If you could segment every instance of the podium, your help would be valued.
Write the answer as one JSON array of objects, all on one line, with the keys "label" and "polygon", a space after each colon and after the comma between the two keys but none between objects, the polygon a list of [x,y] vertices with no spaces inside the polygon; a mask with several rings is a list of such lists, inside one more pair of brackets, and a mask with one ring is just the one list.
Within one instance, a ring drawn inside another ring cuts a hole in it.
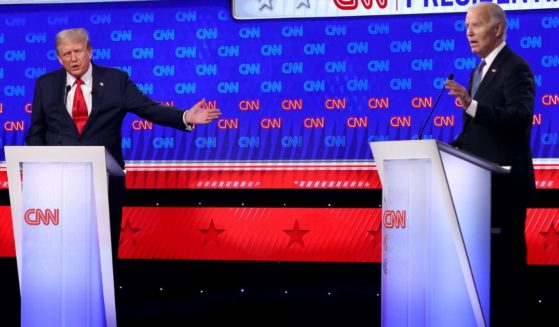
[{"label": "podium", "polygon": [[21,299],[21,326],[116,326],[116,318],[112,264],[107,174],[123,176],[123,170],[102,146],[6,146],[5,151]]},{"label": "podium", "polygon": [[490,326],[491,173],[508,173],[507,169],[435,140],[415,141],[391,141],[370,143],[382,184],[382,238],[381,325],[385,327],[398,326]]}]

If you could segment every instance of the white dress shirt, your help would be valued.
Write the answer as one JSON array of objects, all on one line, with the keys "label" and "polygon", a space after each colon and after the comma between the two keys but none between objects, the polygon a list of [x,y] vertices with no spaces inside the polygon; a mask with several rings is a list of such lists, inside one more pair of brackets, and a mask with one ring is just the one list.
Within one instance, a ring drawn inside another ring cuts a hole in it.
[{"label": "white dress shirt", "polygon": [[[496,57],[505,46],[507,44],[504,42],[497,47],[492,51],[490,53],[487,57],[481,59],[485,60],[486,64],[483,68],[480,83],[480,85],[489,68],[492,64]],[[478,102],[477,101],[472,99],[470,106],[466,109],[466,113],[472,117],[475,117],[475,115],[477,111]]]},{"label": "white dress shirt", "polygon": [[[90,64],[89,68],[84,75],[80,78],[83,83],[81,86],[82,92],[84,96],[89,116],[91,114],[92,106],[92,85],[93,81],[92,76],[92,65]],[[66,101],[66,108],[71,117],[73,105],[77,84],[75,84],[76,78],[68,73],[66,75],[66,86],[70,85],[72,87],[68,93]]]}]

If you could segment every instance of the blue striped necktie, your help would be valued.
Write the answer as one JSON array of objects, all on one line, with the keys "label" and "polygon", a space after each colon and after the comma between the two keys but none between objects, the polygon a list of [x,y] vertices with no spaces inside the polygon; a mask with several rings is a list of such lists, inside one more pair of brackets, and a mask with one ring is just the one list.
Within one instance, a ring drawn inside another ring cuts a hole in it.
[{"label": "blue striped necktie", "polygon": [[478,89],[482,79],[482,74],[484,66],[485,68],[486,62],[482,59],[480,63],[474,72],[471,91],[471,96],[473,99]]}]

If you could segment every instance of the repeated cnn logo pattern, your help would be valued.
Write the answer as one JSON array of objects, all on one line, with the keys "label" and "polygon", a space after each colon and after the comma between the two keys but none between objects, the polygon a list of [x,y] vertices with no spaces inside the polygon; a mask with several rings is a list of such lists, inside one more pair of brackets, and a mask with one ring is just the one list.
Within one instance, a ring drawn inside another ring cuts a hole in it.
[{"label": "repeated cnn logo pattern", "polygon": [[[464,84],[479,60],[470,50],[466,40],[463,14],[407,15],[300,19],[234,20],[231,16],[231,0],[215,0],[210,7],[205,0],[184,2],[146,2],[110,4],[29,5],[24,12],[0,6],[0,94],[0,123],[3,129],[2,146],[23,144],[25,130],[29,123],[34,82],[40,75],[60,67],[53,47],[55,33],[61,29],[81,25],[90,30],[94,63],[118,68],[127,72],[143,92],[158,101],[187,108],[203,97],[207,99],[207,107],[220,107],[225,114],[214,124],[197,127],[193,133],[185,133],[157,126],[131,114],[124,122],[122,144],[126,160],[276,161],[371,160],[368,141],[415,139],[447,75],[454,73],[456,80]],[[555,77],[559,61],[559,50],[555,41],[559,25],[559,10],[510,11],[507,43],[529,61],[534,71],[537,88],[532,145],[535,158],[559,158],[559,92]],[[460,131],[462,112],[450,96],[443,96],[424,132],[423,139],[434,138],[447,142],[452,140]],[[333,0],[330,5],[347,9],[378,10],[391,1]],[[250,1],[255,10],[273,12],[280,1]],[[299,1],[299,11],[317,5],[317,1]]]}]

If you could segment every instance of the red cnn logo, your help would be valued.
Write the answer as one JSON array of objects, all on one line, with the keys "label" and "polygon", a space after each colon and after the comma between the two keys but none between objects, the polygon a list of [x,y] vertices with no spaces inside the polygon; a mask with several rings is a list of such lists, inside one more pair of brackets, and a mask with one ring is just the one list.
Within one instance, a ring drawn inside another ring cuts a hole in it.
[{"label": "red cnn logo", "polygon": [[32,104],[30,103],[26,103],[24,109],[25,112],[29,114],[31,114],[32,110]]},{"label": "red cnn logo", "polygon": [[388,210],[383,213],[383,224],[385,228],[402,228],[402,229],[406,228],[406,211],[404,210]]},{"label": "red cnn logo", "polygon": [[[333,0],[335,5],[340,9],[343,10],[353,10],[357,9],[359,2],[359,0]],[[371,9],[373,5],[373,0],[361,0],[362,3],[365,9]],[[383,9],[387,7],[388,1],[389,0],[376,0],[376,2],[379,8]]]},{"label": "red cnn logo", "polygon": [[24,218],[25,222],[29,225],[41,225],[39,224],[49,225],[51,221],[53,225],[59,225],[59,209],[43,209],[45,210],[39,209],[29,209],[24,213]]}]

